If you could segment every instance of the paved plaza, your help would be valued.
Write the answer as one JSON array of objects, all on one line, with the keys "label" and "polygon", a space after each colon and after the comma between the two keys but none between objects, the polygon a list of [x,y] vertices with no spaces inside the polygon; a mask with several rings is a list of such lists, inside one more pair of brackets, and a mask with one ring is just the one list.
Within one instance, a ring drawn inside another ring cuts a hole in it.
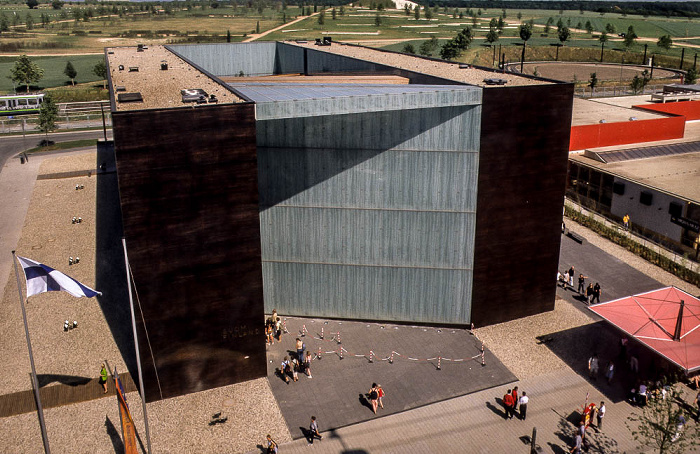
[{"label": "paved plaza", "polygon": [[[620,334],[593,314],[575,292],[558,288],[555,311],[474,330],[364,322],[285,317],[288,333],[268,349],[268,378],[147,404],[154,453],[210,453],[219,452],[260,453],[267,432],[281,443],[280,453],[310,452],[329,453],[527,453],[524,441],[537,427],[537,442],[544,452],[564,454],[571,442],[575,422],[588,394],[588,402],[606,400],[608,411],[603,432],[590,434],[596,452],[646,452],[638,449],[625,424],[628,415],[638,410],[622,398],[635,379],[618,359]],[[85,268],[71,268],[114,298],[118,279],[109,276],[100,260],[116,260],[118,249],[104,234],[119,230],[112,212],[105,218],[97,204],[95,223],[85,214],[85,237],[78,236],[68,220],[76,208],[92,214],[97,200],[115,204],[116,180],[113,175],[65,174],[62,178],[47,179],[46,174],[59,174],[66,168],[95,169],[97,161],[94,150],[43,159],[36,156],[23,166],[15,159],[8,160],[0,175],[0,190],[15,197],[0,206],[0,243],[8,248],[0,262],[6,284],[4,293],[2,357],[6,366],[0,376],[0,453],[42,452],[41,438],[29,396],[28,361],[9,249],[45,254],[59,266],[67,251],[50,252],[53,242],[68,241],[72,247],[86,247],[84,263],[97,256],[94,276]],[[100,363],[105,360],[135,375],[128,325],[124,325],[124,307],[108,307],[106,300],[62,300],[57,294],[27,305],[43,395],[56,397],[45,413],[53,452],[104,453],[121,452],[119,418],[113,391],[104,396],[96,382]],[[700,291],[569,221],[567,225],[585,238],[583,245],[563,236],[559,269],[563,271],[571,266],[602,286],[604,301],[673,284],[697,296]],[[276,372],[283,356],[294,354],[294,339],[303,332],[307,349],[323,357],[312,364],[313,379],[300,374],[298,382],[286,384]],[[507,389],[516,385],[531,397],[527,420],[504,420],[501,399]],[[614,360],[619,368],[610,386],[601,379],[591,382],[586,375],[586,360],[595,350],[603,361]],[[363,398],[372,382],[381,383],[386,392],[385,407],[375,416]],[[145,452],[145,431],[138,392],[127,392],[136,422],[140,451]],[[629,346],[640,356],[641,374],[663,373],[663,366],[638,345]],[[58,329],[68,308],[82,317],[77,332],[63,333]],[[303,435],[312,414],[317,416],[323,439],[310,445]],[[230,418],[225,424],[210,425],[211,415],[221,411]],[[85,182],[85,193],[75,193],[75,182]],[[481,340],[485,343],[485,365],[480,364]],[[42,235],[37,226],[50,226],[51,233]],[[692,401],[690,388],[684,387],[686,399]],[[93,201],[78,198],[93,193]]]}]

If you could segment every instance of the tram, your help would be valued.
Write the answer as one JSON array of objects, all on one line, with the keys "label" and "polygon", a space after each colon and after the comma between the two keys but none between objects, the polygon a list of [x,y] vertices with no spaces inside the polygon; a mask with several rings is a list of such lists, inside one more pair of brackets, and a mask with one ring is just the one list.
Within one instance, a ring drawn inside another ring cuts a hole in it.
[{"label": "tram", "polygon": [[26,95],[0,95],[0,116],[16,115],[23,114],[38,113],[45,94],[28,94]]}]

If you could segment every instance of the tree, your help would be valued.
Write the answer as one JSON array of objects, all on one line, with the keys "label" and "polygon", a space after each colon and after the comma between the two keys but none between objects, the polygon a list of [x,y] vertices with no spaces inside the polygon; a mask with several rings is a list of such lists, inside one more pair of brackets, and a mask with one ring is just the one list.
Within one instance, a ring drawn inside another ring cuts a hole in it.
[{"label": "tree", "polygon": [[38,0],[27,0],[27,2],[26,3],[29,8],[30,9],[34,9],[38,7]]},{"label": "tree", "polygon": [[694,68],[690,68],[690,69],[686,71],[686,74],[684,80],[684,84],[693,85],[696,83],[698,77],[698,73],[697,72]]},{"label": "tree", "polygon": [[375,16],[375,26],[380,27],[382,26],[383,19],[381,15],[377,12]]},{"label": "tree", "polygon": [[519,28],[519,34],[520,38],[524,41],[524,44],[531,38],[532,34],[532,29],[530,25],[528,24],[521,24]]},{"label": "tree", "polygon": [[260,33],[260,21],[257,21],[256,26],[255,33],[258,34]]},{"label": "tree", "polygon": [[10,70],[11,75],[10,79],[19,84],[26,84],[26,90],[28,93],[30,84],[38,82],[44,76],[44,70],[30,60],[26,54],[19,56],[14,65]]},{"label": "tree", "polygon": [[47,134],[57,128],[56,123],[58,119],[58,106],[54,101],[51,95],[47,92],[44,96],[40,109],[38,118],[39,126],[39,130]]},{"label": "tree", "polygon": [[593,92],[594,91],[598,83],[597,75],[598,74],[594,72],[590,74],[589,85],[589,86]]},{"label": "tree", "polygon": [[497,29],[500,31],[502,31],[505,25],[503,18],[499,18],[498,21]]},{"label": "tree", "polygon": [[493,30],[497,28],[498,22],[496,18],[495,17],[490,20],[489,25],[490,30]]},{"label": "tree", "polygon": [[32,15],[29,13],[27,13],[25,21],[25,25],[27,30],[32,30],[34,27],[34,21]]},{"label": "tree", "polygon": [[424,12],[425,17],[427,20],[431,20],[433,16],[433,14],[431,8],[428,6],[426,6]]},{"label": "tree", "polygon": [[102,60],[96,64],[93,68],[93,72],[96,76],[101,78],[103,81],[103,89],[106,89],[107,70],[105,62]]},{"label": "tree", "polygon": [[416,6],[414,9],[414,18],[416,21],[420,19],[420,7],[421,6],[417,5]]},{"label": "tree", "polygon": [[438,47],[439,44],[437,38],[434,36],[429,40],[424,41],[419,48],[419,54],[426,56],[430,56]]},{"label": "tree", "polygon": [[344,16],[345,12],[344,7],[345,6],[341,5],[339,10],[340,16]]},{"label": "tree", "polygon": [[616,29],[614,25],[610,23],[607,23],[605,27],[605,31],[610,34],[612,34],[616,33]]},{"label": "tree", "polygon": [[6,15],[4,13],[0,13],[0,33],[2,32],[9,31],[9,22]]},{"label": "tree", "polygon": [[667,50],[669,50],[671,46],[673,43],[672,38],[668,34],[660,37],[657,42],[657,46],[658,46]]},{"label": "tree", "polygon": [[522,18],[522,13],[519,11],[516,16],[518,19],[519,20],[523,19]]},{"label": "tree", "polygon": [[472,28],[466,27],[455,36],[454,41],[456,45],[459,50],[466,50],[470,45],[472,41],[473,37],[471,29]]},{"label": "tree", "polygon": [[231,42],[231,34],[230,30],[227,30],[226,42],[229,43]]},{"label": "tree", "polygon": [[77,72],[76,70],[70,61],[68,61],[63,72],[66,76],[70,78],[73,86],[75,85],[75,77],[77,76]]},{"label": "tree", "polygon": [[568,27],[564,27],[558,30],[558,37],[559,41],[563,44],[569,39],[571,34],[569,29]]},{"label": "tree", "polygon": [[642,408],[641,414],[632,414],[626,423],[634,438],[643,446],[650,447],[659,453],[668,454],[682,453],[697,445],[700,434],[700,428],[699,424],[681,426],[680,422],[683,414],[681,394],[675,386],[671,386],[664,398],[649,399],[646,406]]},{"label": "tree", "polygon": [[62,7],[64,3],[64,2],[60,0],[52,0],[51,4],[52,8],[56,10],[60,10]]},{"label": "tree", "polygon": [[454,40],[451,40],[441,46],[440,57],[445,60],[450,60],[456,58],[460,55],[460,51]]},{"label": "tree", "polygon": [[585,28],[587,32],[587,33],[591,34],[593,32],[594,28],[590,20],[587,20],[585,24]]},{"label": "tree", "polygon": [[331,12],[332,14],[332,20],[336,20],[337,14],[336,9],[337,8],[333,7]]},{"label": "tree", "polygon": [[638,37],[635,32],[633,26],[629,25],[627,32],[624,37],[624,43],[626,47],[630,47],[631,45],[635,43],[636,38]]},{"label": "tree", "polygon": [[561,29],[564,25],[564,24],[561,18],[559,18],[557,22],[556,26],[558,30]]},{"label": "tree", "polygon": [[497,32],[493,29],[491,29],[486,35],[486,40],[489,44],[493,44],[494,42],[498,40],[499,37]]},{"label": "tree", "polygon": [[405,3],[404,7],[404,11],[406,16],[410,16],[411,7],[409,3]]},{"label": "tree", "polygon": [[415,49],[413,45],[409,43],[406,43],[403,48],[403,52],[406,53],[411,54],[415,54]]}]

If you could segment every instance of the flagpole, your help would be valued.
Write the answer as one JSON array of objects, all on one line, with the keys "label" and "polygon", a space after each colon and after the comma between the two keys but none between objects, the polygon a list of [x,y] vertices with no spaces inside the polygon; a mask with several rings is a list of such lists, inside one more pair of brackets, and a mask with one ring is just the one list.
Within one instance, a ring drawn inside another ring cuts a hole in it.
[{"label": "flagpole", "polygon": [[36,402],[39,421],[45,453],[50,454],[50,450],[41,401],[32,350],[31,345],[26,313],[17,266],[14,249],[12,252],[14,268],[16,277],[20,303],[22,311],[24,326],[30,361],[32,374],[31,374]]},{"label": "flagpole", "polygon": [[126,272],[128,289],[130,304],[132,324],[133,334],[135,345],[135,349],[139,382],[144,418],[148,454],[151,454],[151,445],[147,412],[146,405],[146,399],[143,380],[137,332],[135,318],[131,284],[131,276],[125,238],[122,239],[125,261]]}]

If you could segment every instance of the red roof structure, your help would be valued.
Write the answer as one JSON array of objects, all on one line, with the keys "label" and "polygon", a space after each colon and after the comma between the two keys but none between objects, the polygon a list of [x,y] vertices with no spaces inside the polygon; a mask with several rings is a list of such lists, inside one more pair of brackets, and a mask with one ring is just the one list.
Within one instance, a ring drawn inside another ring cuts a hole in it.
[{"label": "red roof structure", "polygon": [[674,287],[664,288],[591,306],[590,309],[618,328],[689,373],[700,370],[700,299]]}]

